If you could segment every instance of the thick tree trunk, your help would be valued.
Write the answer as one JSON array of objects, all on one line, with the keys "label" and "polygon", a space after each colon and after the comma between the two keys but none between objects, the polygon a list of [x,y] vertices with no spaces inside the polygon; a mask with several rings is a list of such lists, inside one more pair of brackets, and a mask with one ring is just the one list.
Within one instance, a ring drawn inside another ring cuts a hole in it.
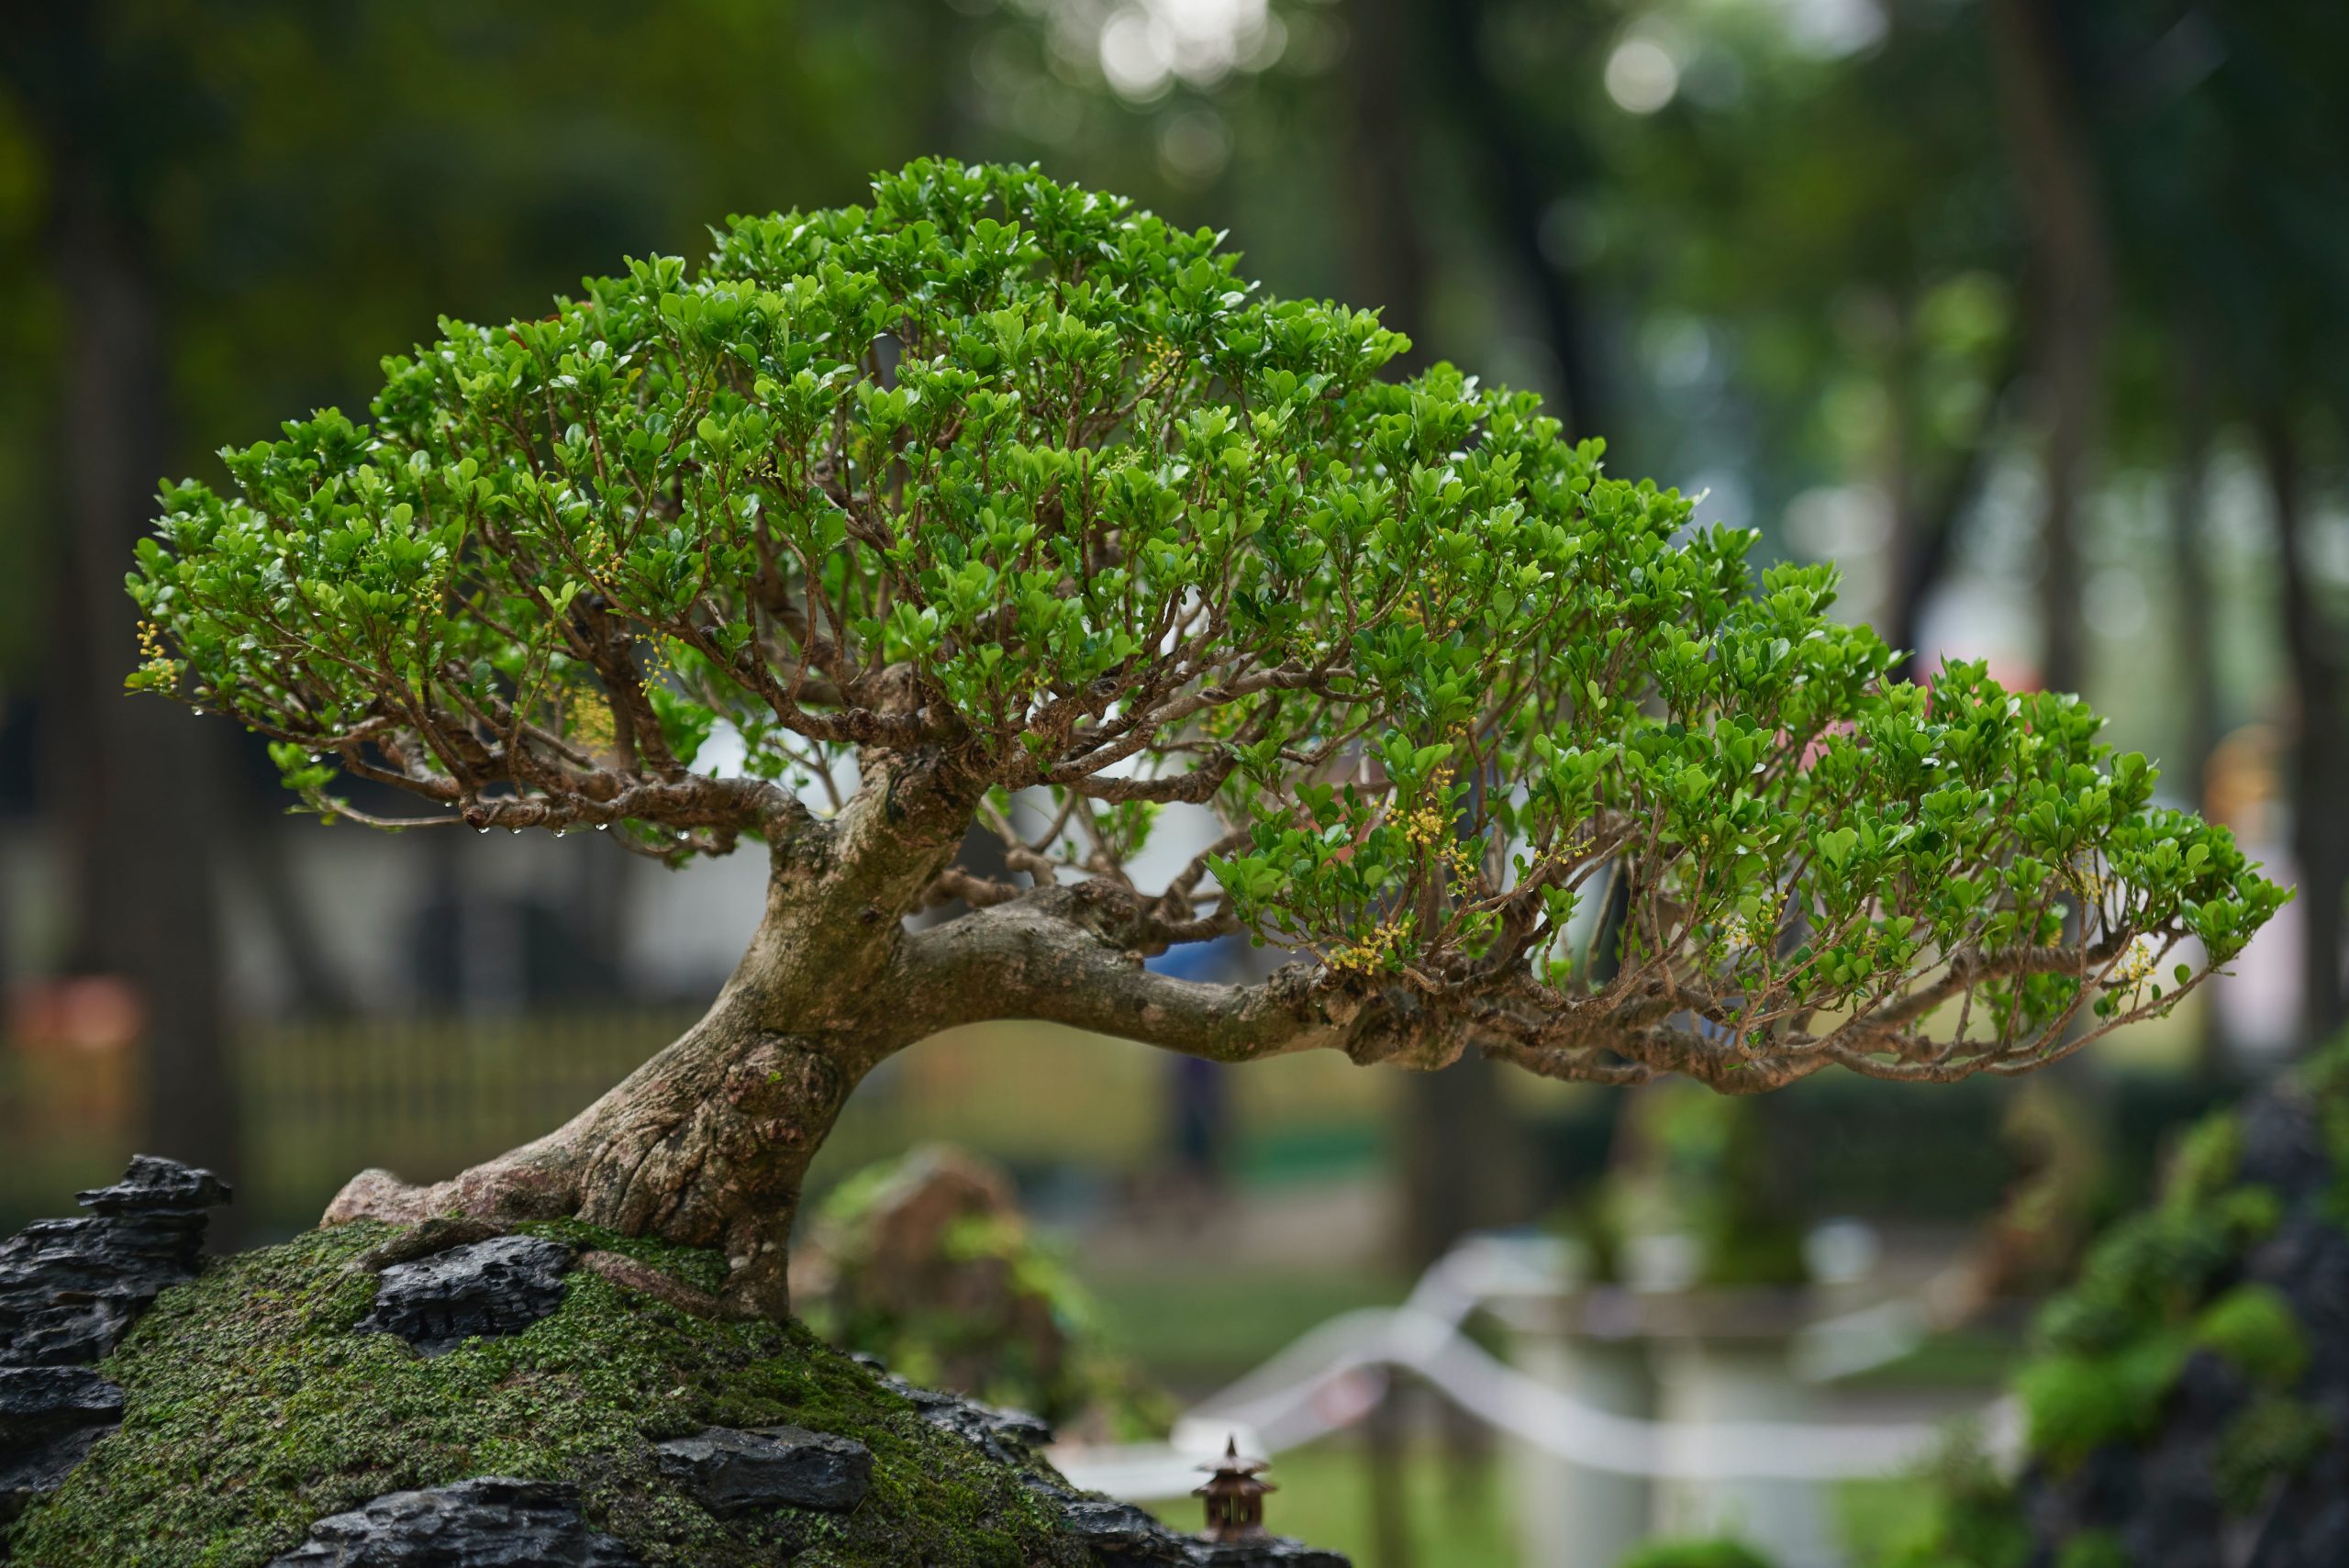
[{"label": "thick tree trunk", "polygon": [[[122,591],[124,571],[155,512],[153,485],[172,456],[168,348],[162,292],[136,194],[145,170],[106,129],[120,84],[110,74],[99,8],[64,7],[21,42],[49,66],[34,97],[56,187],[49,244],[67,337],[57,411],[60,513],[66,528],[68,580],[88,716],[70,730],[83,748],[70,758],[78,927],[74,964],[128,979],[144,1010],[142,1147],[237,1176],[240,1169],[238,1100],[227,1054],[212,825],[218,817],[223,757],[210,722],[157,700],[126,698],[121,683],[138,662],[136,608]],[[216,1242],[234,1235],[237,1218],[226,1213],[213,1229]]]},{"label": "thick tree trunk", "polygon": [[[874,1062],[907,1042],[898,1029],[793,1029],[787,1001],[738,976],[707,1016],[562,1129],[439,1184],[410,1185],[378,1169],[363,1173],[344,1188],[323,1217],[330,1224],[365,1217],[409,1223],[449,1213],[500,1220],[577,1218],[626,1233],[724,1250],[732,1266],[726,1302],[746,1315],[781,1316],[788,1308],[785,1251],[806,1172],[852,1088]],[[820,1015],[827,1006],[819,1001],[803,1011]]]},{"label": "thick tree trunk", "polygon": [[559,1130],[442,1183],[414,1186],[380,1169],[362,1173],[328,1206],[325,1224],[371,1218],[409,1223],[449,1213],[501,1221],[576,1217],[626,1233],[724,1250],[732,1266],[724,1302],[741,1315],[781,1317],[787,1311],[786,1247],[805,1173],[852,1089],[877,1062],[957,1019],[951,1010],[973,987],[927,985],[905,975],[900,917],[955,853],[969,796],[940,770],[899,773],[889,758],[874,756],[864,787],[837,819],[796,833],[774,827],[766,912],[739,966],[707,1015]]},{"label": "thick tree trunk", "polygon": [[2269,484],[2280,546],[2284,639],[2299,710],[2292,756],[2292,843],[2299,868],[2303,925],[2301,1042],[2310,1050],[2349,1021],[2349,986],[2344,986],[2343,955],[2349,943],[2349,816],[2341,806],[2344,785],[2349,785],[2348,671],[2317,595],[2308,540],[2302,460],[2288,414],[2270,408],[2257,420],[2257,435]]},{"label": "thick tree trunk", "polygon": [[723,1248],[732,1267],[725,1299],[744,1315],[782,1316],[787,1309],[786,1248],[804,1177],[849,1094],[877,1054],[835,1037],[779,1032],[730,993],[701,1021],[559,1130],[440,1184],[410,1187],[382,1171],[366,1171],[344,1188],[324,1217],[328,1224],[363,1217],[408,1222],[452,1213],[503,1221],[574,1217],[630,1235],[648,1235],[686,1245]]},{"label": "thick tree trunk", "polygon": [[2110,304],[2110,267],[2092,146],[2060,33],[2061,15],[2025,0],[1995,0],[1987,12],[2008,135],[2031,232],[2031,330],[2036,342],[2035,373],[2047,420],[2043,463],[2042,677],[2050,690],[2077,691],[2085,673],[2086,649],[2080,623],[2080,517],[2100,423],[2101,362]]}]

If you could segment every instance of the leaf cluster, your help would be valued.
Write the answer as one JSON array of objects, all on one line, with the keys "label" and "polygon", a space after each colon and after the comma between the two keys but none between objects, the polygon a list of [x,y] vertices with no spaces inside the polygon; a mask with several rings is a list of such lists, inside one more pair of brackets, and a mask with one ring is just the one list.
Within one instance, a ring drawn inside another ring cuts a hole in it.
[{"label": "leaf cluster", "polygon": [[[1675,1065],[1732,1086],[1764,1087],[1833,1062],[1902,1077],[2026,1067],[2177,1001],[2282,902],[2221,829],[2154,804],[2154,768],[2110,748],[2076,698],[2005,691],[1972,664],[1911,686],[1875,634],[1834,620],[1831,567],[1751,564],[1753,531],[1694,526],[1686,497],[1605,473],[1598,442],[1568,443],[1537,401],[1442,365],[1399,384],[1380,373],[1406,343],[1365,311],[1265,295],[1210,232],[1177,230],[1123,201],[1017,169],[923,161],[875,181],[872,206],[729,221],[705,267],[638,260],[534,321],[443,325],[439,341],[391,361],[367,427],[329,409],[226,458],[230,485],[173,484],[129,584],[147,618],[148,661],[132,684],[225,710],[273,740],[287,783],[319,811],[370,819],[333,792],[341,774],[402,786],[475,827],[613,828],[648,854],[724,851],[791,808],[829,811],[885,758],[943,757],[1031,880],[1076,872],[1121,883],[1166,806],[1207,806],[1223,837],[1160,895],[1160,940],[1244,929],[1316,954],[1335,983],[1438,999],[1529,1067],[1575,1075]],[[1698,1031],[1669,1050],[1641,1034],[1676,1018]]]}]

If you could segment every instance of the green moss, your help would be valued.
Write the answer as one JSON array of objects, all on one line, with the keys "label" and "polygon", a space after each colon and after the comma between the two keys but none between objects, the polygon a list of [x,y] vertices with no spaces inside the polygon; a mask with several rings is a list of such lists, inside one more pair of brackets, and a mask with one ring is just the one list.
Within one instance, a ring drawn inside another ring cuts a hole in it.
[{"label": "green moss", "polygon": [[2076,1283],[2042,1309],[2036,1327],[2043,1352],[2020,1371],[2015,1383],[2028,1415],[2031,1452],[2062,1472],[2103,1443],[2136,1440],[2152,1430],[2188,1351],[2212,1349],[2254,1378],[2279,1385],[2291,1382],[2305,1365],[2307,1351],[2285,1299],[2265,1287],[2231,1284],[2248,1249],[2281,1223],[2281,1200],[2265,1185],[2237,1184],[2242,1151],[2240,1119],[2228,1113],[2201,1122],[2182,1142],[2159,1203],[2116,1223],[2090,1249]]},{"label": "green moss", "polygon": [[2130,1560],[2117,1537],[2106,1530],[2094,1529],[2081,1532],[2065,1543],[2056,1559],[2054,1568],[2130,1568]]},{"label": "green moss", "polygon": [[1742,1542],[1728,1538],[1656,1541],[1642,1545],[1622,1560],[1618,1568],[1774,1568],[1771,1561]]},{"label": "green moss", "polygon": [[1931,1513],[1913,1537],[1904,1541],[1887,1558],[1881,1568],[2023,1568],[2031,1551],[2031,1540],[2013,1490],[1980,1446],[1979,1433],[1962,1426],[1934,1457]]},{"label": "green moss", "polygon": [[2212,1468],[2221,1503],[2238,1516],[2255,1510],[2274,1480],[2299,1472],[2316,1459],[2333,1439],[2324,1417],[2303,1401],[2270,1394],[2260,1398],[2236,1416],[2221,1436]]},{"label": "green moss", "polygon": [[2102,1443],[2140,1438],[2154,1429],[2165,1396],[2174,1383],[2188,1347],[2181,1336],[2157,1334],[2113,1353],[2093,1356],[2059,1352],[2034,1361],[2019,1374],[2016,1387],[2027,1415],[2030,1451],[2061,1470],[2074,1466]]},{"label": "green moss", "polygon": [[657,1270],[702,1293],[715,1296],[723,1289],[729,1270],[724,1256],[717,1251],[683,1246],[651,1238],[623,1236],[573,1218],[521,1224],[517,1229],[562,1240],[582,1251],[600,1250],[617,1252]]},{"label": "green moss", "polygon": [[[2250,1251],[2282,1224],[2285,1204],[2276,1190],[2243,1181],[2243,1130],[2238,1112],[2208,1118],[2181,1140],[2156,1204],[2111,1226],[2089,1251],[2076,1284],[2044,1307],[2036,1323],[2037,1352],[2012,1381],[2027,1414],[2029,1455],[2058,1478],[2101,1445],[2148,1438],[2187,1356],[2199,1349],[2215,1353],[2263,1389],[2223,1429],[2213,1460],[2214,1484],[2224,1505],[2241,1514],[2257,1507],[2277,1478],[2303,1469],[2337,1440],[2317,1410],[2283,1394],[2308,1371],[2310,1346],[2288,1296],[2244,1277]],[[1940,1478],[1933,1527],[1890,1561],[1890,1568],[2023,1568],[2033,1543],[2012,1490],[1978,1465]],[[2349,1217],[2349,1035],[2299,1071],[2296,1092],[2311,1096],[2334,1168],[2332,1218]],[[2054,1568],[2124,1568],[2126,1559],[2112,1536],[2093,1530],[2065,1543]]]},{"label": "green moss", "polygon": [[2191,1314],[2252,1242],[2272,1232],[2279,1218],[2279,1207],[2273,1194],[2262,1187],[2239,1187],[2196,1206],[2167,1205],[2128,1217],[2115,1225],[2090,1249],[2078,1282],[2043,1310],[2037,1325],[2041,1338],[2056,1351],[2090,1355],[2116,1351],[2151,1333],[2177,1326]]},{"label": "green moss", "polygon": [[2194,1342],[2217,1353],[2251,1379],[2279,1389],[2297,1382],[2309,1364],[2310,1350],[2291,1305],[2281,1293],[2265,1284],[2244,1284],[2228,1292],[2203,1311],[2193,1329]]},{"label": "green moss", "polygon": [[[18,1523],[12,1542],[19,1562],[213,1568],[261,1563],[301,1540],[311,1522],[389,1491],[491,1473],[578,1482],[591,1518],[631,1544],[650,1563],[733,1568],[812,1547],[801,1563],[984,1565],[1082,1561],[1014,1473],[920,1420],[905,1402],[799,1326],[702,1320],[584,1270],[572,1272],[560,1310],[514,1337],[474,1340],[439,1359],[422,1360],[395,1337],[354,1330],[373,1301],[374,1277],[344,1265],[388,1230],[355,1224],[226,1260],[161,1298],[102,1370],[126,1389],[126,1418],[59,1491]],[[873,1493],[845,1518],[785,1511],[771,1520],[719,1522],[657,1476],[649,1443],[709,1426],[791,1422],[857,1438],[875,1455]],[[718,1262],[570,1226],[540,1228],[582,1244],[619,1250],[700,1286]]]}]

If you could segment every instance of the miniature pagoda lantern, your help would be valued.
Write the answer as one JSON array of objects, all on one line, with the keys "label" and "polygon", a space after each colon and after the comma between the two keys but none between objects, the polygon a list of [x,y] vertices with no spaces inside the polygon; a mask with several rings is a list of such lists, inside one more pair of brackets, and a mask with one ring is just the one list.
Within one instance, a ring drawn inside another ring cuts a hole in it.
[{"label": "miniature pagoda lantern", "polygon": [[1205,1537],[1211,1542],[1246,1542],[1268,1540],[1263,1521],[1263,1496],[1277,1487],[1257,1478],[1257,1473],[1266,1468],[1266,1461],[1239,1455],[1235,1437],[1229,1437],[1226,1454],[1219,1461],[1198,1467],[1212,1472],[1209,1480],[1193,1494],[1205,1499],[1206,1523]]}]

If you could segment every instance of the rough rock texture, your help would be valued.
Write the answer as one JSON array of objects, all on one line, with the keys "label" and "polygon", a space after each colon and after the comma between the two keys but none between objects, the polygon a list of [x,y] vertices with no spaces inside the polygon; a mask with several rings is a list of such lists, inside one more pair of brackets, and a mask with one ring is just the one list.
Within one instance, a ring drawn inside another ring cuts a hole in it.
[{"label": "rough rock texture", "polygon": [[122,1416],[125,1401],[118,1386],[83,1365],[108,1355],[160,1292],[195,1275],[209,1207],[230,1201],[228,1187],[211,1173],[150,1156],[134,1156],[121,1183],[77,1195],[89,1216],[37,1221],[0,1244],[0,1526],[15,1518],[37,1499],[58,1487]]},{"label": "rough rock texture", "polygon": [[[260,1568],[304,1546],[320,1518],[359,1511],[394,1492],[438,1489],[489,1474],[569,1482],[586,1522],[643,1561],[671,1568],[760,1568],[797,1560],[806,1567],[1085,1568],[1092,1557],[1025,1486],[1034,1464],[1003,1465],[918,1414],[909,1401],[795,1323],[702,1316],[582,1267],[565,1275],[557,1309],[515,1334],[473,1337],[440,1356],[421,1356],[397,1336],[360,1329],[376,1307],[382,1279],[358,1262],[406,1251],[406,1230],[360,1221],[209,1262],[195,1280],[164,1294],[102,1369],[125,1390],[125,1418],[62,1484],[5,1529],[20,1562],[61,1565],[143,1562]],[[657,1445],[709,1429],[787,1427],[852,1438],[872,1453],[871,1490],[849,1511],[779,1507],[721,1518],[662,1469]],[[694,1292],[709,1293],[726,1277],[727,1258],[559,1221],[522,1229],[576,1251],[615,1250]]]},{"label": "rough rock texture", "polygon": [[854,1440],[789,1425],[751,1429],[709,1428],[696,1435],[655,1444],[660,1468],[718,1518],[727,1518],[782,1506],[844,1512],[859,1505],[871,1488],[873,1459],[869,1448]]},{"label": "rough rock texture", "polygon": [[[666,1568],[896,1568],[921,1562],[939,1568],[1085,1568],[1145,1562],[1195,1568],[1336,1568],[1337,1560],[1288,1544],[1216,1550],[1105,1499],[1074,1495],[1033,1451],[1049,1434],[1034,1418],[908,1386],[821,1343],[802,1324],[707,1317],[585,1267],[562,1276],[559,1305],[518,1332],[470,1338],[437,1357],[362,1325],[375,1316],[385,1272],[477,1243],[466,1240],[418,1258],[413,1231],[362,1221],[216,1261],[158,1300],[102,1368],[121,1392],[120,1426],[75,1428],[67,1435],[96,1440],[55,1489],[37,1496],[0,1534],[25,1564],[205,1563],[214,1568],[433,1565],[471,1568],[661,1563]],[[726,1276],[726,1258],[561,1221],[523,1228],[562,1251],[615,1251],[691,1296],[707,1295]],[[110,1390],[44,1384],[9,1405],[41,1423],[103,1414]],[[794,1501],[741,1502],[764,1469],[806,1485]]]},{"label": "rough rock texture", "polygon": [[0,1524],[13,1518],[38,1496],[54,1489],[87,1452],[90,1447],[122,1418],[122,1390],[93,1371],[78,1367],[0,1368]]},{"label": "rough rock texture", "polygon": [[121,1183],[77,1195],[89,1216],[37,1221],[0,1244],[0,1365],[65,1365],[95,1362],[110,1352],[160,1292],[194,1275],[206,1225],[206,1208],[230,1201],[228,1187],[212,1173],[150,1155],[134,1156]]},{"label": "rough rock texture", "polygon": [[641,1560],[618,1540],[590,1527],[582,1513],[576,1487],[566,1484],[483,1476],[429,1489],[394,1492],[371,1501],[362,1508],[317,1520],[305,1544],[274,1559],[270,1568],[641,1568]]},{"label": "rough rock texture", "polygon": [[30,1368],[0,1368],[0,1446],[45,1438],[61,1430],[85,1426],[112,1424],[119,1419],[123,1406],[121,1389],[92,1370],[77,1367],[38,1367]]},{"label": "rough rock texture", "polygon": [[[1074,1491],[1054,1479],[1030,1472],[1025,1483],[1030,1492],[1059,1519],[1062,1528],[1085,1546],[1101,1568],[1351,1568],[1347,1558],[1281,1536],[1249,1544],[1214,1544],[1171,1528],[1136,1506]],[[890,1373],[877,1358],[862,1354],[853,1359],[872,1371],[877,1381],[909,1402],[924,1421],[967,1442],[996,1462],[1032,1465],[1035,1454],[1052,1441],[1052,1429],[1028,1412],[1005,1409],[961,1396],[916,1386]]]},{"label": "rough rock texture", "polygon": [[[2179,1361],[2152,1428],[2135,1440],[2105,1440],[2074,1463],[2037,1462],[2021,1481],[2018,1498],[2031,1540],[2028,1568],[2056,1568],[2085,1537],[2102,1537],[2132,1568],[2327,1568],[2349,1562],[2349,1234],[2343,1162],[2327,1140],[2349,1137],[2349,1083],[2329,1084],[2321,1072],[2309,1088],[2278,1088],[2255,1095],[2236,1111],[2240,1153],[2224,1201],[2273,1194],[2272,1221],[2233,1256],[2198,1259],[2182,1231],[2147,1232],[2202,1275],[2199,1302],[2267,1286],[2288,1307],[2290,1325],[2251,1346],[2268,1353],[2251,1355],[2204,1331]],[[2182,1199],[2174,1192],[2162,1201],[2175,1211]]]},{"label": "rough rock texture", "polygon": [[231,1188],[213,1173],[157,1156],[133,1155],[122,1181],[106,1187],[77,1193],[77,1203],[98,1213],[110,1215],[170,1213],[197,1215],[232,1201]]},{"label": "rough rock texture", "polygon": [[1053,1441],[1052,1429],[1029,1412],[1004,1408],[947,1392],[917,1387],[892,1377],[885,1384],[905,1396],[925,1421],[973,1444],[997,1462],[1017,1463]]},{"label": "rough rock texture", "polygon": [[1030,1489],[1061,1517],[1065,1529],[1086,1544],[1102,1568],[1351,1568],[1347,1558],[1282,1536],[1249,1543],[1211,1543],[1197,1536],[1177,1531],[1136,1506],[1083,1494],[1041,1480],[1030,1482]]},{"label": "rough rock texture", "polygon": [[448,1249],[414,1261],[384,1268],[373,1309],[359,1328],[397,1335],[428,1356],[444,1354],[472,1337],[511,1335],[551,1315],[562,1301],[563,1278],[574,1254],[570,1247],[550,1239],[525,1235],[505,1235]]},{"label": "rough rock texture", "polygon": [[1338,1553],[1312,1547],[1292,1538],[1275,1537],[1263,1542],[1247,1544],[1210,1544],[1195,1539],[1190,1540],[1190,1562],[1199,1568],[1351,1568],[1350,1561]]}]

